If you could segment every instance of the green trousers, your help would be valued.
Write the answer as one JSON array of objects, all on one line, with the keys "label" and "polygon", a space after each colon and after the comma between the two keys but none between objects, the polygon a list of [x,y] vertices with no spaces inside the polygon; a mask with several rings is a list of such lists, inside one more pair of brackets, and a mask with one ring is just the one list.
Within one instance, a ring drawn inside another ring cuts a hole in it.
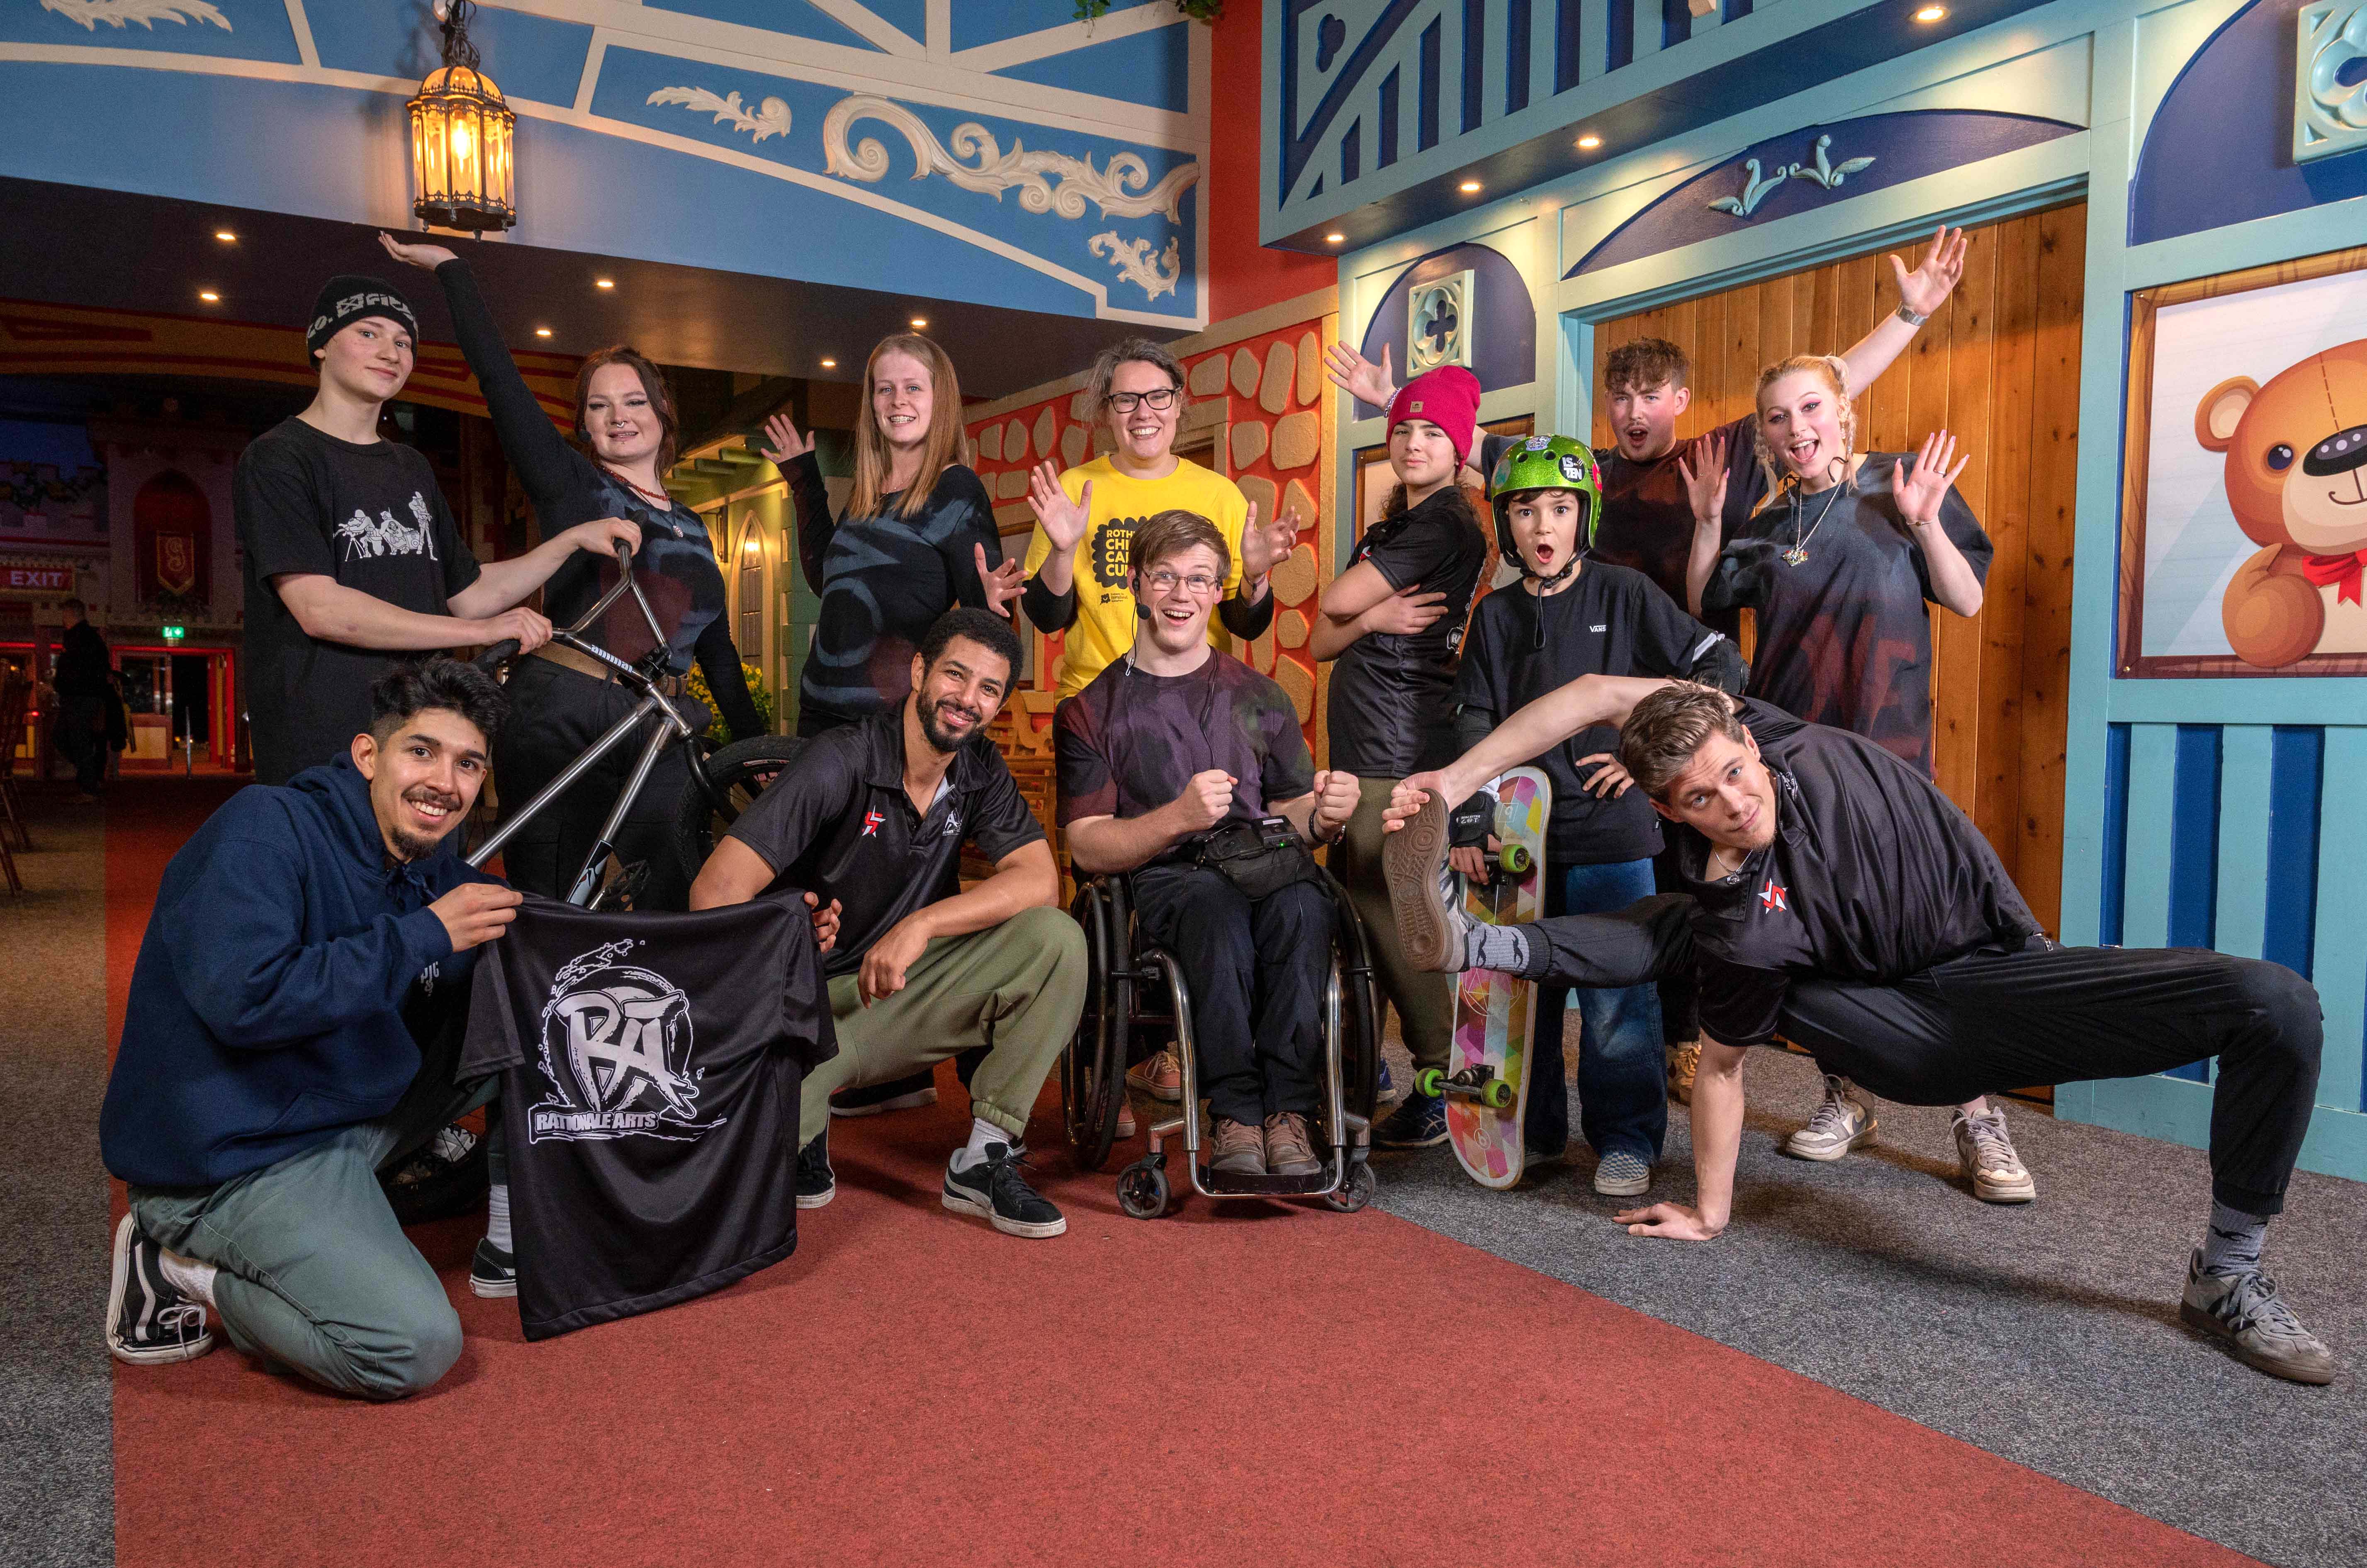
[{"label": "green trousers", "polygon": [[1447,1066],[1454,1021],[1453,977],[1416,967],[1407,958],[1399,937],[1383,865],[1384,814],[1397,779],[1360,778],[1360,802],[1341,840],[1330,851],[1331,869],[1348,894],[1361,921],[1379,990],[1398,1012],[1403,1039],[1416,1068]]},{"label": "green trousers", "polygon": [[838,1089],[891,1082],[976,1045],[990,1048],[969,1081],[973,1114],[1020,1138],[1044,1082],[1072,1038],[1087,988],[1087,955],[1082,931],[1063,910],[1035,907],[984,931],[931,941],[909,969],[903,989],[864,1006],[853,973],[829,982],[839,1054],[807,1077],[802,1088],[800,1147],[827,1128],[830,1095]]}]

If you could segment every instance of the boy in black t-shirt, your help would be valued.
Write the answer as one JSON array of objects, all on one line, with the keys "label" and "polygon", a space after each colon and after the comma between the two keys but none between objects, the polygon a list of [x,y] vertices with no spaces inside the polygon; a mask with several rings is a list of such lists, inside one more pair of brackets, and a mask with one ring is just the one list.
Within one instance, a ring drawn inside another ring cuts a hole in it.
[{"label": "boy in black t-shirt", "polygon": [[379,436],[380,412],[408,382],[418,325],[408,300],[379,279],[344,275],[323,285],[305,337],[321,378],[312,404],[251,443],[234,475],[233,511],[245,561],[246,682],[257,782],[276,785],[340,752],[370,723],[370,685],[394,666],[389,655],[515,640],[529,650],[549,637],[549,622],[519,605],[577,548],[606,555],[617,541],[637,549],[640,533],[631,524],[611,518],[580,525],[521,557],[481,566],[466,547],[424,455]]},{"label": "boy in black t-shirt", "polygon": [[[1521,581],[1488,595],[1476,611],[1458,683],[1457,744],[1466,750],[1535,697],[1584,675],[1652,673],[1739,685],[1740,656],[1730,642],[1694,621],[1640,573],[1580,555],[1600,508],[1599,468],[1582,443],[1555,436],[1523,440],[1503,453],[1490,479],[1501,548],[1520,564]],[[1561,1051],[1564,1013],[1573,994],[1580,1015],[1579,1080],[1581,1132],[1598,1155],[1595,1190],[1627,1197],[1646,1191],[1665,1135],[1667,1087],[1659,997],[1653,985],[1614,988],[1540,987],[1524,1137],[1534,1158],[1557,1158],[1569,1140],[1569,1107]],[[1547,917],[1618,908],[1653,891],[1653,858],[1662,846],[1654,814],[1615,761],[1616,732],[1605,728],[1580,733],[1529,760],[1554,785],[1546,849]],[[1486,814],[1471,811],[1454,858],[1466,875],[1485,875]],[[1444,1110],[1410,1101],[1399,1116]]]},{"label": "boy in black t-shirt", "polygon": [[1209,520],[1172,510],[1152,516],[1132,538],[1131,585],[1140,617],[1134,648],[1055,711],[1060,820],[1080,874],[1131,873],[1135,908],[1146,935],[1178,959],[1191,990],[1199,1085],[1210,1102],[1212,1168],[1235,1175],[1314,1176],[1321,1169],[1309,1132],[1321,1035],[1320,1007],[1334,919],[1330,893],[1319,879],[1291,883],[1253,900],[1217,870],[1197,863],[1194,852],[1212,829],[1277,815],[1314,843],[1335,840],[1356,806],[1356,780],[1344,771],[1315,772],[1290,698],[1275,682],[1207,644],[1207,625],[1230,566],[1224,537]]}]

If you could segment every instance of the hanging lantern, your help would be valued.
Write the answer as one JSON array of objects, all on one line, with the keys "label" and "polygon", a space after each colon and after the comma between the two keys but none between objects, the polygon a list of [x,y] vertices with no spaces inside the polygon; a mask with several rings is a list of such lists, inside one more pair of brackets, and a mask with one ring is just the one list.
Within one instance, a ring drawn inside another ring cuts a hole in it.
[{"label": "hanging lantern", "polygon": [[472,0],[445,0],[437,8],[442,17],[442,67],[425,79],[419,95],[409,102],[415,190],[414,215],[431,225],[474,231],[512,227],[516,221],[514,151],[515,113],[507,107],[495,84],[479,69],[481,56],[465,31]]}]

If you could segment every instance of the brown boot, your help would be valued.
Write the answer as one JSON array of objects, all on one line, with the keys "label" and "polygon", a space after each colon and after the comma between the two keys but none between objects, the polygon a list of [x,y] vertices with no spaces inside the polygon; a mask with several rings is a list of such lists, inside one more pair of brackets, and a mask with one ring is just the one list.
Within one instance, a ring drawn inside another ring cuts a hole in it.
[{"label": "brown boot", "polygon": [[1267,1174],[1263,1138],[1259,1127],[1223,1117],[1213,1117],[1210,1134],[1211,1170],[1224,1174],[1256,1177]]},{"label": "brown boot", "polygon": [[1279,1112],[1266,1117],[1263,1127],[1265,1168],[1269,1175],[1297,1177],[1318,1175],[1323,1168],[1312,1146],[1306,1116],[1293,1112]]}]

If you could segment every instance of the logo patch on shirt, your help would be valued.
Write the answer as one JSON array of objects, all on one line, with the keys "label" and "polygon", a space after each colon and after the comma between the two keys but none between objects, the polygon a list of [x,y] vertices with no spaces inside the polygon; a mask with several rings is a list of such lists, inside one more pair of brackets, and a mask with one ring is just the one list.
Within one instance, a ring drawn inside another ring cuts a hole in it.
[{"label": "logo patch on shirt", "polygon": [[866,811],[864,817],[863,837],[875,837],[877,830],[884,822],[884,815],[876,811]]},{"label": "logo patch on shirt", "polygon": [[620,962],[640,942],[623,939],[579,954],[558,970],[542,1017],[539,1069],[551,1092],[529,1111],[529,1142],[652,1136],[681,1141],[722,1123],[696,1122],[702,1073],[692,1066],[693,1029],[687,996],[655,971]]},{"label": "logo patch on shirt", "polygon": [[945,822],[941,836],[948,838],[957,837],[960,829],[960,818],[957,813],[949,813]]},{"label": "logo patch on shirt", "polygon": [[1763,886],[1760,896],[1763,909],[1770,911],[1789,911],[1785,888],[1771,880]]}]

